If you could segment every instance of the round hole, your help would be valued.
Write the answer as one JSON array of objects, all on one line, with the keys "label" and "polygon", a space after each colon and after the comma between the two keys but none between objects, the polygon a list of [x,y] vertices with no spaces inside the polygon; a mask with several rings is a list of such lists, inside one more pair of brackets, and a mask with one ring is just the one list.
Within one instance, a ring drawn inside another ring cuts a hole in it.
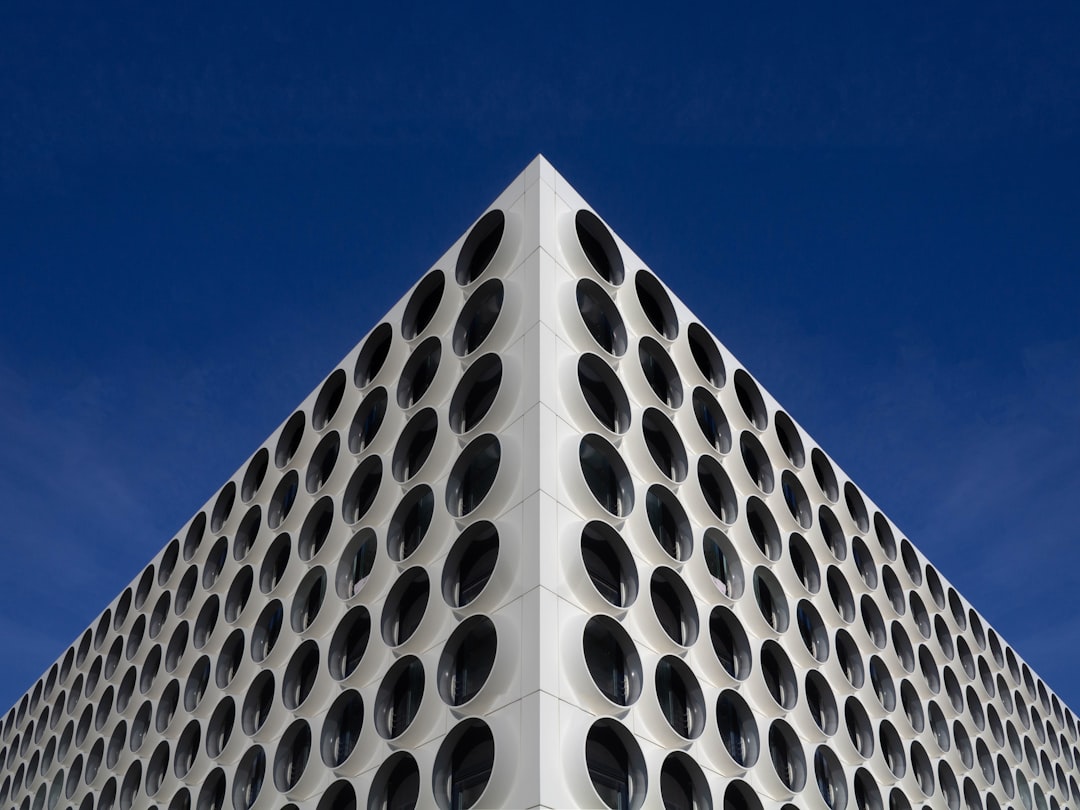
[{"label": "round hole", "polygon": [[487,495],[495,481],[499,468],[501,457],[501,448],[498,438],[490,433],[476,439],[467,446],[452,469],[446,488],[446,505],[452,516],[459,518],[466,516],[477,508]]},{"label": "round hole", "polygon": [[497,648],[497,637],[495,627],[491,620],[483,616],[475,616],[466,620],[452,633],[445,646],[439,661],[439,692],[444,701],[450,706],[461,706],[471,701],[485,684],[494,665]]},{"label": "round hole", "polygon": [[637,810],[644,800],[647,789],[647,772],[640,748],[630,733],[617,721],[605,718],[596,721],[587,733],[585,745],[585,757],[586,767],[596,794],[607,807],[619,810]]},{"label": "round hole", "polygon": [[349,433],[349,448],[352,453],[359,454],[368,448],[375,437],[383,421],[387,409],[388,396],[385,388],[380,387],[373,390],[363,399],[356,412],[350,426]]},{"label": "round hole", "polygon": [[382,478],[382,462],[379,456],[370,456],[363,461],[353,474],[346,488],[342,501],[342,516],[346,523],[355,524],[361,520],[370,508],[378,493]]},{"label": "round hole", "polygon": [[477,280],[489,266],[501,243],[505,228],[505,216],[501,210],[493,210],[488,212],[475,224],[465,240],[457,261],[455,274],[458,285],[465,286]]},{"label": "round hole", "polygon": [[478,287],[468,299],[459,316],[453,332],[453,347],[456,354],[461,357],[466,357],[479,348],[490,334],[498,319],[504,299],[504,287],[499,279],[491,279]]},{"label": "round hole", "polygon": [[264,480],[269,464],[269,453],[266,448],[261,448],[252,458],[249,463],[242,482],[241,491],[242,500],[246,503],[251,501],[259,491]]},{"label": "round hole", "polygon": [[646,513],[654,535],[668,556],[679,562],[684,562],[689,559],[692,553],[693,539],[692,530],[685,512],[675,495],[661,485],[653,485],[646,493]]},{"label": "round hole", "polygon": [[677,644],[684,647],[692,645],[698,634],[698,616],[696,606],[687,586],[675,571],[665,566],[655,569],[650,582],[650,593],[655,614],[661,626],[670,638]]},{"label": "round hole", "polygon": [[651,389],[662,404],[669,408],[676,409],[681,406],[683,398],[682,384],[675,366],[665,349],[654,339],[646,337],[639,342],[639,359],[643,373]]},{"label": "round hole", "polygon": [[402,433],[394,453],[392,467],[394,478],[399,482],[404,483],[416,475],[427,461],[435,442],[438,425],[438,419],[435,411],[428,407],[411,418]]},{"label": "round hole", "polygon": [[401,331],[404,340],[411,340],[423,333],[431,322],[437,311],[442,298],[445,286],[445,280],[442,271],[436,270],[424,277],[416,287],[405,309],[402,319]]},{"label": "round hole", "polygon": [[657,666],[655,678],[657,696],[661,710],[672,729],[681,737],[688,739],[698,738],[704,729],[705,715],[705,707],[701,689],[696,678],[688,666],[682,660],[669,655],[662,658]]},{"label": "round hole", "polygon": [[502,378],[502,362],[498,355],[487,354],[475,361],[464,374],[451,400],[450,407],[450,424],[453,431],[459,434],[466,433],[477,427],[489,411],[500,389]]},{"label": "round hole", "polygon": [[[309,724],[303,718],[293,722],[282,737],[277,749],[273,769],[274,783],[279,792],[286,793],[294,789],[307,768],[312,746],[312,736]],[[351,692],[339,698],[335,706],[356,693]],[[361,723],[362,721],[362,703],[361,705]],[[342,764],[335,761],[335,765]]]},{"label": "round hole", "polygon": [[589,434],[582,438],[579,448],[579,457],[582,471],[591,493],[605,510],[616,517],[626,517],[633,509],[633,487],[628,470],[617,452],[611,444],[597,435]]},{"label": "round hole", "polygon": [[336,414],[344,395],[347,379],[346,371],[339,369],[330,375],[324,383],[314,405],[312,416],[312,425],[315,430],[322,430],[333,419]]},{"label": "round hole", "polygon": [[410,638],[419,625],[426,611],[430,588],[427,572],[423,568],[417,567],[405,572],[392,587],[387,597],[382,614],[382,635],[385,642],[392,647],[400,646]]},{"label": "round hole", "polygon": [[688,341],[691,353],[699,370],[707,382],[716,388],[721,388],[725,384],[726,374],[725,366],[722,357],[715,341],[701,325],[695,322],[690,324],[687,330]]},{"label": "round hole", "polygon": [[439,367],[441,355],[441,343],[438,337],[431,337],[419,345],[406,363],[399,380],[397,392],[397,403],[403,409],[409,409],[423,398],[435,377]]},{"label": "round hole", "polygon": [[406,559],[418,548],[426,533],[431,522],[434,509],[435,497],[430,486],[422,484],[413,489],[405,496],[392,517],[387,534],[387,545],[390,558],[396,562],[400,562]]},{"label": "round hole", "polygon": [[420,660],[413,656],[406,656],[395,663],[385,677],[378,691],[376,699],[376,729],[384,739],[394,739],[404,733],[412,722],[420,706],[424,691],[424,670]]},{"label": "round hole", "polygon": [[579,312],[586,327],[600,348],[608,354],[619,358],[625,353],[627,346],[627,337],[624,323],[615,304],[604,290],[597,284],[587,279],[581,279],[576,286],[576,299]]},{"label": "round hole", "polygon": [[692,399],[695,415],[701,431],[712,448],[722,455],[729,452],[732,444],[731,431],[724,412],[713,396],[703,388],[699,388],[694,391]]},{"label": "round hole", "polygon": [[336,589],[339,597],[347,600],[358,594],[370,575],[377,552],[377,541],[374,531],[366,527],[356,534],[350,541],[342,555],[338,567],[336,579]]},{"label": "round hole", "polygon": [[392,341],[393,331],[389,323],[383,323],[374,329],[365,342],[358,356],[354,374],[354,382],[357,387],[362,389],[372,382],[381,370],[389,353]]},{"label": "round hole", "polygon": [[644,270],[639,270],[635,276],[635,290],[642,309],[653,328],[663,337],[668,340],[675,340],[678,335],[678,323],[675,311],[669,296],[663,286],[656,277]]},{"label": "round hole", "polygon": [[610,284],[617,286],[623,283],[625,273],[621,254],[610,232],[596,215],[586,210],[578,210],[575,219],[575,226],[579,242],[589,262],[598,275]]},{"label": "round hole", "polygon": [[581,551],[583,563],[591,581],[603,598],[615,607],[628,607],[636,599],[638,584],[634,560],[624,541],[612,527],[600,521],[592,521],[583,529],[581,539]]},{"label": "round hole", "polygon": [[370,637],[371,622],[368,610],[363,606],[356,606],[348,612],[340,622],[330,642],[329,659],[329,668],[331,676],[336,680],[343,680],[353,673],[365,654]]},{"label": "round hole", "polygon": [[334,469],[340,446],[340,437],[335,430],[323,437],[313,454],[307,470],[305,484],[307,491],[312,494],[317,493],[329,479]]},{"label": "round hole", "polygon": [[716,719],[721,739],[728,753],[736,764],[748,768],[756,763],[759,753],[759,741],[755,717],[743,699],[734,690],[724,690],[719,696],[716,707]]},{"label": "round hole", "polygon": [[587,667],[596,686],[609,701],[620,706],[629,706],[640,697],[642,681],[641,664],[635,645],[626,632],[616,621],[604,616],[594,616],[587,622],[583,635],[583,649]]},{"label": "round hole", "polygon": [[442,586],[444,599],[450,607],[461,608],[469,604],[480,595],[490,579],[498,559],[499,537],[494,525],[485,520],[472,525],[465,530],[454,544],[444,564]]},{"label": "round hole", "polygon": [[599,356],[592,354],[583,354],[578,363],[578,379],[585,401],[602,426],[614,433],[622,434],[630,427],[630,404],[625,391],[615,372]]}]

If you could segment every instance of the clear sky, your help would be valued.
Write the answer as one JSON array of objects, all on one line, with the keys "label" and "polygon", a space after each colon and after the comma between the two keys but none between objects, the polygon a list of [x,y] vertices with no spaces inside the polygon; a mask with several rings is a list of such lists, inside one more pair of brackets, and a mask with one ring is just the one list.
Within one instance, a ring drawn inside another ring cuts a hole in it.
[{"label": "clear sky", "polygon": [[1080,167],[1080,9],[1075,3],[764,3],[590,7],[582,3],[392,4],[63,3],[9,0],[0,23],[0,476],[0,711],[15,701],[530,160],[541,151],[1074,710],[1080,709]]}]

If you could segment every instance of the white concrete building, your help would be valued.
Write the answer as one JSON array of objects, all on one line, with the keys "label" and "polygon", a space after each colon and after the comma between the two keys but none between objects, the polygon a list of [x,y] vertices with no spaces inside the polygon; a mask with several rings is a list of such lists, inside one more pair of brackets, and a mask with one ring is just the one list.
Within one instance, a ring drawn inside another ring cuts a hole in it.
[{"label": "white concrete building", "polygon": [[0,808],[211,810],[518,807],[707,808],[1079,808],[1077,719],[658,278],[542,157],[535,160],[336,368],[1,720]]}]

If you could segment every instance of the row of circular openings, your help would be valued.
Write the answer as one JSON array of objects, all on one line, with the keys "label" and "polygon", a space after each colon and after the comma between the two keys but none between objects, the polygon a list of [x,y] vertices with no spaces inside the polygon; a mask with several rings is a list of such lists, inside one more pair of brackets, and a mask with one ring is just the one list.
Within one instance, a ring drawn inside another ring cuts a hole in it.
[{"label": "row of circular openings", "polygon": [[[609,808],[640,808],[644,802],[649,788],[644,756],[635,738],[617,719],[604,718],[594,722],[586,736],[585,765],[597,797]],[[666,757],[661,767],[660,785],[661,799],[665,806],[711,807],[710,789],[701,769],[689,756],[676,751]],[[801,792],[807,783],[808,768],[802,753],[802,747],[790,726],[781,719],[771,723],[769,735],[770,756],[779,777],[795,793]],[[848,803],[848,783],[839,758],[827,745],[815,748],[813,759],[814,780],[826,805],[835,810],[842,810]],[[741,723],[749,730],[756,728],[752,714],[735,692],[725,692],[718,701],[718,711],[730,714],[736,726],[724,741],[736,762],[752,752],[755,763],[759,752],[739,748],[741,741],[751,742],[742,732]],[[723,800],[724,810],[761,810],[762,804],[757,792],[746,783],[737,779],[727,783]],[[880,790],[867,770],[859,767],[853,779],[856,805],[861,808],[882,808]],[[911,808],[904,799],[900,807]]]},{"label": "row of circular openings", "polygon": [[[459,723],[445,738],[435,759],[433,784],[438,807],[469,808],[483,795],[494,767],[495,749],[492,732],[483,720],[471,719]],[[342,764],[355,744],[363,717],[363,703],[354,691],[339,696],[324,722],[320,752],[323,760],[330,768]],[[108,781],[99,795],[97,807],[109,806],[118,798],[120,808],[131,808],[141,791],[151,797],[157,795],[169,768],[170,742],[162,741],[147,761],[145,780],[142,761],[135,761],[126,772],[117,798],[115,777]],[[277,748],[271,768],[273,784],[281,794],[293,789],[306,769],[311,753],[311,730],[306,720],[296,720],[286,731]],[[232,806],[241,810],[251,807],[262,793],[266,780],[268,760],[263,746],[252,745],[240,759],[232,782]],[[399,801],[415,802],[419,791],[415,762],[403,770],[400,755],[396,764],[388,761],[375,777],[374,798],[382,794],[397,807]],[[178,740],[172,769],[179,779],[185,776],[196,758],[202,728],[193,720]],[[228,782],[225,771],[218,767],[204,780],[196,806],[199,810],[223,807]],[[58,774],[49,793],[49,807],[57,805],[61,789],[69,800],[75,795],[83,769],[81,754],[67,774]],[[355,794],[348,782],[337,782],[325,792],[317,807],[338,810],[355,807]],[[208,751],[212,744],[224,745],[233,723],[217,723],[219,730],[213,728],[219,715],[215,713],[206,740]],[[95,778],[102,758],[101,741],[88,754],[85,777],[87,785]],[[182,787],[169,804],[169,808],[191,808],[189,789]],[[89,794],[79,807],[94,807],[94,794]],[[230,698],[226,705],[235,713]]]}]

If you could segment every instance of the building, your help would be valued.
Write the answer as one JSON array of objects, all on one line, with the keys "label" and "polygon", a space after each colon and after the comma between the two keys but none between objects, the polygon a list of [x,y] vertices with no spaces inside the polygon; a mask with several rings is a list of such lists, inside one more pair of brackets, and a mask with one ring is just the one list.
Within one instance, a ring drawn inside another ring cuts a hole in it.
[{"label": "building", "polygon": [[537,158],[172,540],[5,716],[0,727],[0,808],[191,809],[476,807],[865,808],[1078,808],[1076,718],[754,379],[542,158]]}]

